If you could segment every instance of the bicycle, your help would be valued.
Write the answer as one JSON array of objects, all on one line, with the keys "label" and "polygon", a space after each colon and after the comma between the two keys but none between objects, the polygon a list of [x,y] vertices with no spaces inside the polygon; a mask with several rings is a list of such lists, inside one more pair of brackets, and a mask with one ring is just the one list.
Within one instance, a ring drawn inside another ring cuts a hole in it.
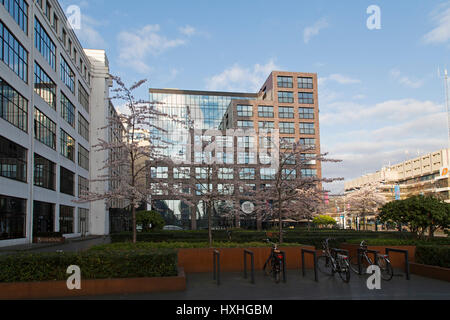
[{"label": "bicycle", "polygon": [[271,275],[275,282],[278,283],[280,282],[282,267],[283,269],[284,258],[283,254],[281,252],[278,248],[277,244],[272,242],[268,239],[265,240],[265,241],[272,244],[272,247],[270,255],[266,261],[264,265],[263,270],[266,276],[267,276]]},{"label": "bicycle", "polygon": [[[373,261],[368,255],[368,247],[363,239],[360,244],[360,249],[358,252],[358,254],[350,259],[350,266],[351,270],[357,274],[360,274],[359,266],[361,265],[361,270],[366,270],[371,265],[373,265]],[[381,274],[381,278],[386,281],[390,281],[393,276],[393,268],[390,262],[388,255],[381,254],[377,254],[375,264],[380,267]]]},{"label": "bicycle", "polygon": [[341,254],[342,250],[329,248],[329,242],[330,238],[328,238],[322,242],[323,250],[323,255],[317,259],[319,271],[327,275],[334,276],[335,273],[338,273],[341,279],[347,284],[350,280],[350,270],[349,259],[348,255]]}]

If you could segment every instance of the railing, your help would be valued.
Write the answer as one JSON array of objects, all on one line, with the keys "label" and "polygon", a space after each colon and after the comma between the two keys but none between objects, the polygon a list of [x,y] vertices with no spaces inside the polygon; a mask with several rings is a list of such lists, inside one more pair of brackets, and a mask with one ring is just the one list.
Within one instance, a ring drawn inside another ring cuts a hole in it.
[{"label": "railing", "polygon": [[359,248],[357,249],[358,261],[358,271],[359,275],[362,275],[362,260],[361,262],[362,257],[362,253],[365,252],[370,253],[374,255],[374,260],[373,262],[376,266],[378,262],[378,257],[379,251],[366,249]]},{"label": "railing", "polygon": [[302,273],[304,278],[305,276],[305,253],[313,255],[314,263],[314,267],[315,281],[318,282],[317,263],[317,256],[316,251],[312,250],[305,249],[301,249],[302,267]]},{"label": "railing", "polygon": [[254,272],[255,274],[254,259],[254,254],[252,251],[248,250],[244,250],[244,257],[243,255],[244,261],[244,278],[247,279],[247,255],[250,256],[251,260],[251,283],[254,284],[255,282],[255,277]]},{"label": "railing", "polygon": [[410,280],[410,276],[409,257],[409,252],[406,250],[390,248],[386,248],[385,251],[386,255],[390,256],[389,255],[389,252],[395,252],[404,254],[405,258],[405,267],[406,279],[409,280]]},{"label": "railing", "polygon": [[220,253],[218,250],[214,250],[213,255],[213,280],[215,280],[217,281],[217,285],[220,285]]}]

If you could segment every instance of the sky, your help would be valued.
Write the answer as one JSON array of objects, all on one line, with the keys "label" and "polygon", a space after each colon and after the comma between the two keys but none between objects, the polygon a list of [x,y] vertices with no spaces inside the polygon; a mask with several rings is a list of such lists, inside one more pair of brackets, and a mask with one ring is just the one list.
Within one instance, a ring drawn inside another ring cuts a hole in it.
[{"label": "sky", "polygon": [[[141,0],[116,1],[112,0],[61,0],[61,6],[65,9],[71,5],[79,6],[82,14],[81,27],[77,34],[84,48],[106,49],[110,64],[110,71],[128,83],[144,79],[149,80],[138,94],[147,99],[148,88],[172,88],[202,90],[257,92],[272,70],[317,73],[319,78],[319,94],[321,149],[329,158],[342,160],[341,164],[323,164],[323,177],[340,177],[350,180],[380,169],[448,146],[448,130],[443,78],[438,75],[450,64],[450,0],[358,0],[336,1],[329,0],[303,1],[230,0],[226,1],[202,0],[167,1]],[[380,29],[368,29],[367,20],[372,21],[373,12],[366,12],[371,4],[380,7]],[[326,186],[334,194],[343,192],[343,181]]]}]

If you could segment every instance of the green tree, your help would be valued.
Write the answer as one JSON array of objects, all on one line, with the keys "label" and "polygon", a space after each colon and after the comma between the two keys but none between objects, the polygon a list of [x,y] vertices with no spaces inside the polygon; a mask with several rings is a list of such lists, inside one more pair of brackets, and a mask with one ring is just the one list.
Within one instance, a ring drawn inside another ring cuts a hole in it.
[{"label": "green tree", "polygon": [[161,215],[160,213],[153,211],[138,211],[140,212],[136,212],[136,222],[138,225],[142,225],[142,229],[145,233],[146,232],[153,230],[158,230],[162,229],[165,224],[164,220]]},{"label": "green tree", "polygon": [[332,217],[325,215],[322,215],[314,217],[313,222],[315,225],[322,226],[330,226],[336,225],[336,221]]}]

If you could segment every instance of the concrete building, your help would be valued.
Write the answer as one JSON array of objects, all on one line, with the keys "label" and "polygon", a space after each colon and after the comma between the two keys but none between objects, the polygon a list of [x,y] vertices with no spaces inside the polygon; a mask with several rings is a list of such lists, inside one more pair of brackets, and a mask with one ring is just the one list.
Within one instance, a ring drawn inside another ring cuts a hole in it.
[{"label": "concrete building", "polygon": [[85,52],[68,22],[64,12],[56,0],[27,1],[23,0],[5,0],[0,2],[0,195],[0,247],[33,242],[33,235],[60,232],[67,238],[91,234],[106,234],[108,228],[96,226],[103,223],[103,217],[92,216],[91,205],[74,203],[81,191],[88,189],[93,170],[91,145],[96,135],[94,120],[97,114],[106,114],[111,107],[106,101],[108,94],[106,70],[99,70],[99,64],[104,64],[103,68],[108,68],[104,61],[96,61],[96,56],[103,55],[91,51]]}]

